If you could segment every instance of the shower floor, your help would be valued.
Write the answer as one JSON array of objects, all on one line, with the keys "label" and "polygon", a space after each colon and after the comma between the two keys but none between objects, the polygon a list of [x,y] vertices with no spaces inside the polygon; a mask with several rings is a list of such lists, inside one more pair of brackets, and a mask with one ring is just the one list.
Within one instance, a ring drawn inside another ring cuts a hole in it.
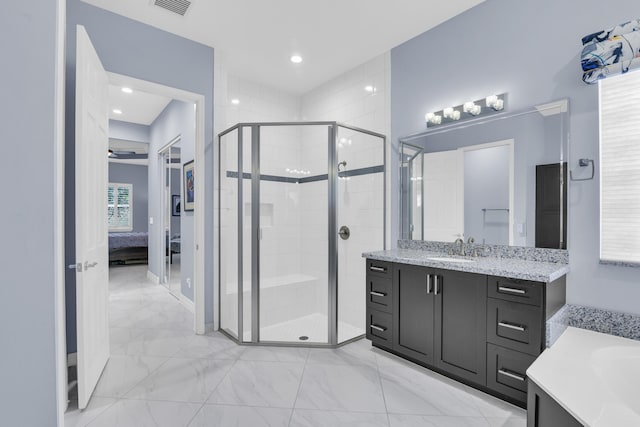
[{"label": "shower floor", "polygon": [[[314,313],[309,315],[261,328],[260,337],[260,342],[282,342],[305,343],[327,343],[328,333],[328,319],[327,315],[320,313]],[[344,322],[338,322],[338,343],[365,334],[364,330]],[[250,341],[252,335],[247,331],[244,335],[245,341]],[[307,336],[308,340],[300,340],[300,336]]]},{"label": "shower floor", "polygon": [[[314,313],[307,316],[300,317],[263,328],[260,329],[260,341],[264,342],[271,341],[300,342],[317,343],[327,343],[328,321],[326,314],[318,313]],[[338,322],[338,342],[354,338],[360,335],[364,334],[364,330],[343,322]],[[300,336],[307,336],[307,340],[300,340]]]}]

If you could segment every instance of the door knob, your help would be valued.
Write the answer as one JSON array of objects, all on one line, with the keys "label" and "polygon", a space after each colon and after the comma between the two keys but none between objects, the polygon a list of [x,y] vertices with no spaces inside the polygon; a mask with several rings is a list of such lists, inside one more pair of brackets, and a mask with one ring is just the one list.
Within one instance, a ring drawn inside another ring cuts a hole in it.
[{"label": "door knob", "polygon": [[348,227],[346,226],[341,226],[338,233],[340,237],[344,240],[345,240],[349,239],[350,235],[350,231]]}]

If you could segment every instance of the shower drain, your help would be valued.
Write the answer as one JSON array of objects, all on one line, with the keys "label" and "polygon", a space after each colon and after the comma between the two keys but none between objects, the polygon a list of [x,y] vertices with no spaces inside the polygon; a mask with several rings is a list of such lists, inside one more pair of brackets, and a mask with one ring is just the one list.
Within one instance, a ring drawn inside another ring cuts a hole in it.
[{"label": "shower drain", "polygon": [[301,336],[300,335],[299,340],[304,341],[308,340],[310,338],[307,336]]}]

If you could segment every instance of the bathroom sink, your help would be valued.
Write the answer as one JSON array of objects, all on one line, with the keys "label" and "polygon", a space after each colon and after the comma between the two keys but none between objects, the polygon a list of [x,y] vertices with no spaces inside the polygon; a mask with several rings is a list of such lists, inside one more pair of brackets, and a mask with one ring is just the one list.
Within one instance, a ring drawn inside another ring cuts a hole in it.
[{"label": "bathroom sink", "polygon": [[640,382],[640,347],[636,346],[631,347],[619,346],[598,349],[592,353],[590,360],[594,370],[599,376],[607,389],[609,389],[610,393],[617,397],[619,403],[623,403],[628,408],[640,416],[640,402],[638,390],[638,385]]},{"label": "bathroom sink", "polygon": [[427,257],[428,260],[444,262],[465,263],[472,263],[476,262],[475,260],[462,258],[446,257]]}]

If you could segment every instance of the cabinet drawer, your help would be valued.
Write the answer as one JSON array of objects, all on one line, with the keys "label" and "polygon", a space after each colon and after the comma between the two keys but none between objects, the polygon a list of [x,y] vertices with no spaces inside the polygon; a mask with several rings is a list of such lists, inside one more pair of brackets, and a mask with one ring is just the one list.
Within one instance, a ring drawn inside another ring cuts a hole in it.
[{"label": "cabinet drawer", "polygon": [[390,278],[392,277],[392,263],[385,261],[381,261],[377,260],[367,259],[366,262],[367,275],[371,274]]},{"label": "cabinet drawer", "polygon": [[392,279],[378,276],[371,274],[367,274],[367,305],[373,309],[391,313],[392,309]]},{"label": "cabinet drawer", "polygon": [[501,346],[530,354],[536,356],[540,353],[541,349],[542,335],[542,311],[540,307],[489,298],[488,297],[487,302],[488,315],[487,313],[487,341]]},{"label": "cabinet drawer", "polygon": [[538,306],[542,305],[544,283],[490,276],[488,279],[488,297]]},{"label": "cabinet drawer", "polygon": [[487,386],[491,389],[513,398],[522,402],[526,402],[527,390],[527,382],[526,371],[536,358],[533,356],[491,344],[487,344]]},{"label": "cabinet drawer", "polygon": [[377,310],[367,307],[366,314],[366,337],[374,343],[385,347],[392,348],[392,333],[393,329],[392,318],[392,314],[381,312]]}]

